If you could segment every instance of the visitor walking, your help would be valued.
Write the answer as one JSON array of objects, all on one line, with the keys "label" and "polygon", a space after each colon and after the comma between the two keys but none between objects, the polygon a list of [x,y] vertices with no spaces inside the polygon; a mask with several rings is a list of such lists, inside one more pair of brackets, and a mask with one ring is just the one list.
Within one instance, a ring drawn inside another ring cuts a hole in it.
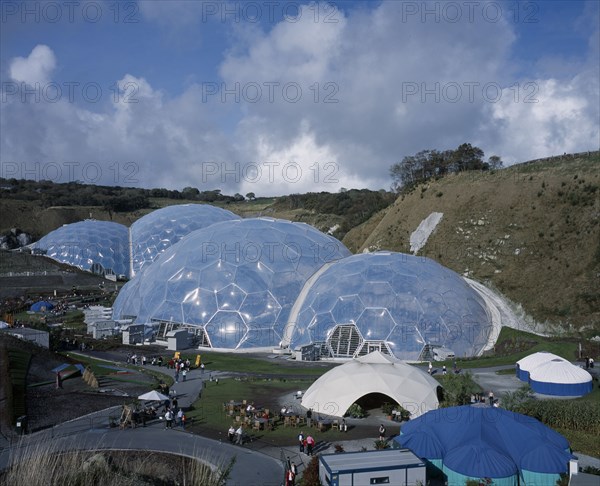
[{"label": "visitor walking", "polygon": [[385,440],[386,429],[385,428],[383,424],[380,424],[379,431],[379,440]]},{"label": "visitor walking", "polygon": [[307,452],[306,450],[307,455],[312,456],[313,452],[313,447],[314,449],[315,442],[314,438],[310,435],[308,435],[307,439],[306,437],[306,442]]},{"label": "visitor walking", "polygon": [[236,444],[241,445],[243,444],[243,424],[240,424],[239,428],[236,431]]}]

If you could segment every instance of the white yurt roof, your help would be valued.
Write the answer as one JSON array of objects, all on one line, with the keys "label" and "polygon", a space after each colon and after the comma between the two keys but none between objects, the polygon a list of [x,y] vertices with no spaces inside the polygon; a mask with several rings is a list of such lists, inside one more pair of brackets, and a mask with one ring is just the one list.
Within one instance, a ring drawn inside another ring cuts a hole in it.
[{"label": "white yurt roof", "polygon": [[304,394],[302,402],[303,407],[312,409],[317,412],[333,416],[342,416],[352,404],[365,395],[373,393],[378,393],[386,395],[410,412],[413,418],[438,407],[437,389],[440,385],[438,381],[433,378],[427,373],[413,366],[407,364],[379,351],[375,351],[365,356],[350,361],[329,371],[316,380]]},{"label": "white yurt roof", "polygon": [[555,359],[566,361],[559,356],[549,352],[541,351],[542,352],[537,352],[527,356],[518,361],[519,368],[524,371],[530,371],[539,366]]},{"label": "white yurt roof", "polygon": [[538,366],[530,372],[530,379],[534,381],[541,382],[565,384],[573,384],[586,383],[592,381],[592,377],[589,372],[579,367],[574,365],[563,359],[559,358],[550,361]]}]

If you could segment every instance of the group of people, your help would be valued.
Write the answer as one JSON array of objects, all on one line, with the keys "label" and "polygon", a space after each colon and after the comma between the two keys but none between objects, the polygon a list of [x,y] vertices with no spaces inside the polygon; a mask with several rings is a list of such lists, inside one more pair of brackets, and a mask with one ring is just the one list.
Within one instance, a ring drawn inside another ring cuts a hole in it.
[{"label": "group of people", "polygon": [[244,431],[243,424],[240,424],[238,428],[235,427],[233,423],[228,430],[228,438],[231,444],[243,445],[243,441]]},{"label": "group of people", "polygon": [[[475,394],[471,394],[470,401],[471,404],[480,403],[486,403],[486,395],[482,393],[482,394],[477,393]],[[489,401],[489,405],[495,407],[499,406],[498,400],[494,398],[494,394],[491,389],[487,395],[487,401]]]},{"label": "group of people", "polygon": [[182,381],[186,382],[187,374],[190,369],[190,363],[189,359],[184,360],[180,358],[174,360],[173,366],[175,371],[174,379],[175,377],[175,383],[179,383],[179,377],[182,376]]},{"label": "group of people", "polygon": [[174,423],[176,427],[179,427],[185,430],[186,417],[184,412],[182,408],[178,406],[177,398],[173,398],[172,401],[165,401],[164,409],[165,429],[172,429]]},{"label": "group of people", "polygon": [[299,446],[300,453],[304,453],[312,457],[314,447],[315,445],[315,441],[313,437],[309,434],[308,436],[304,436],[303,432],[301,431],[298,436]]}]

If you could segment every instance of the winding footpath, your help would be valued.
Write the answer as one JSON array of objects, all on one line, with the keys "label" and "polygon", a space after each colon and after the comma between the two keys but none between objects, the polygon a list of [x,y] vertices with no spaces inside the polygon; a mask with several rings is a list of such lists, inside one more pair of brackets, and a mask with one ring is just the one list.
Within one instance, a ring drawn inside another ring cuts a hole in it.
[{"label": "winding footpath", "polygon": [[[5,441],[0,444],[0,469],[6,468],[14,457],[33,447],[50,444],[53,451],[114,449],[119,450],[142,450],[172,453],[197,458],[216,466],[227,465],[232,459],[235,461],[227,482],[231,486],[279,486],[282,482],[284,472],[282,463],[274,458],[252,450],[196,435],[180,428],[166,429],[163,421],[154,421],[143,427],[122,429],[109,427],[110,416],[120,417],[121,407],[112,407],[56,426],[46,430],[23,436],[18,442],[11,444]],[[176,392],[179,405],[185,410],[196,400],[204,386],[202,370],[190,370],[185,383],[181,381],[170,388]]]}]

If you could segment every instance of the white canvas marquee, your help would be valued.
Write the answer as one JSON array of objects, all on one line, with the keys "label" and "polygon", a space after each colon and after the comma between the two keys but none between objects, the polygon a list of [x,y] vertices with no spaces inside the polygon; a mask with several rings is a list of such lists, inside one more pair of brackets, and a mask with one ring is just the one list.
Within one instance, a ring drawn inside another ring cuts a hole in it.
[{"label": "white canvas marquee", "polygon": [[411,413],[411,417],[416,417],[430,410],[437,409],[439,404],[437,391],[440,384],[427,373],[413,366],[407,364],[379,351],[375,351],[365,356],[354,359],[329,371],[319,378],[305,393],[301,405],[306,408],[311,408],[316,412],[333,416],[343,416],[349,407],[360,398],[372,393],[379,393],[387,396],[398,403]]}]

